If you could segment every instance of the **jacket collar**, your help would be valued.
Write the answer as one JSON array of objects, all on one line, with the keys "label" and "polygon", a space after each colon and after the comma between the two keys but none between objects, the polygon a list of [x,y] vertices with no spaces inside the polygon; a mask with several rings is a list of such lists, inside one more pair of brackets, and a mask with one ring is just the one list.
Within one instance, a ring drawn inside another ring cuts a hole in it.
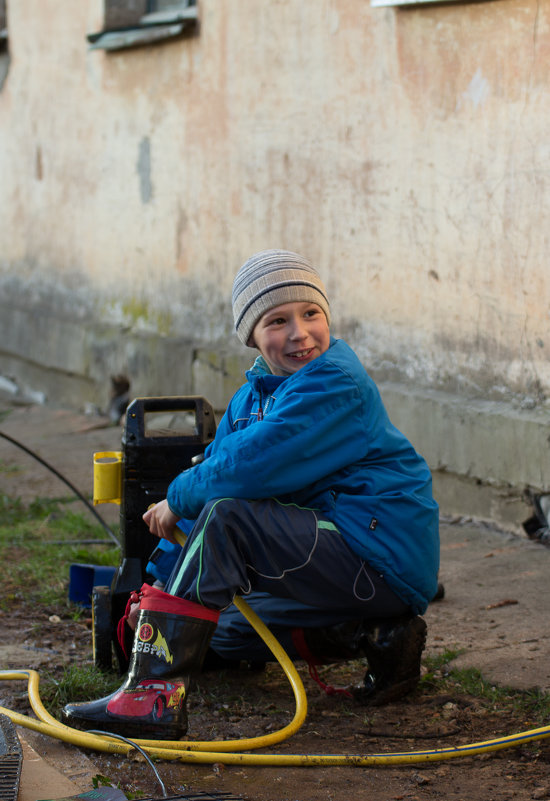
[{"label": "jacket collar", "polygon": [[274,392],[289,376],[278,376],[273,374],[263,356],[258,355],[251,369],[246,372],[246,377],[248,382],[255,397],[258,398],[260,395],[265,396]]},{"label": "jacket collar", "polygon": [[[250,370],[246,371],[246,378],[255,396],[271,394],[280,386],[282,382],[287,380],[293,376],[277,376],[272,373],[264,357],[260,354],[256,358],[254,363]],[[331,336],[330,341],[329,350],[340,341]],[[322,354],[318,359],[322,359],[326,354]],[[314,364],[317,360],[314,361],[309,364]],[[306,365],[302,370],[307,369]],[[297,373],[292,374],[297,376]]]}]

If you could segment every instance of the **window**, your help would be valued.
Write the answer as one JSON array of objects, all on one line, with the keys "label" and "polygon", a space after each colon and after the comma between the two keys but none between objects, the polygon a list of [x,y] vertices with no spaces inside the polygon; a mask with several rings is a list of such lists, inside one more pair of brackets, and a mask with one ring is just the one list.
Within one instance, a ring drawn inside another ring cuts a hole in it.
[{"label": "window", "polygon": [[198,12],[196,0],[104,0],[105,10],[105,30],[87,35],[91,49],[118,50],[145,45],[195,32],[198,27]]}]

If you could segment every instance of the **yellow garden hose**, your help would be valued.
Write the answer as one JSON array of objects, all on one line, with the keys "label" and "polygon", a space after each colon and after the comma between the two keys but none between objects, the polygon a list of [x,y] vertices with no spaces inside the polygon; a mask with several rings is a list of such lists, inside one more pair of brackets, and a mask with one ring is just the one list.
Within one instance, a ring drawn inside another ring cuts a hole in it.
[{"label": "yellow garden hose", "polygon": [[[251,754],[242,752],[271,746],[292,736],[304,722],[307,711],[307,701],[302,681],[289,657],[268,629],[244,600],[236,597],[235,604],[268,646],[283,668],[292,687],[296,703],[296,710],[292,722],[279,731],[260,737],[238,740],[201,742],[136,740],[137,744],[151,757],[188,763],[211,764],[216,763],[258,766],[345,766],[368,767],[411,764],[454,759],[461,757],[478,755],[521,745],[550,737],[550,725],[486,741],[440,749],[382,754],[354,755]],[[27,680],[29,699],[37,720],[1,707],[0,712],[8,716],[14,723],[83,748],[124,755],[132,751],[132,746],[109,737],[83,732],[64,725],[51,716],[44,707],[39,697],[39,675],[33,670],[0,671],[0,680]]]}]

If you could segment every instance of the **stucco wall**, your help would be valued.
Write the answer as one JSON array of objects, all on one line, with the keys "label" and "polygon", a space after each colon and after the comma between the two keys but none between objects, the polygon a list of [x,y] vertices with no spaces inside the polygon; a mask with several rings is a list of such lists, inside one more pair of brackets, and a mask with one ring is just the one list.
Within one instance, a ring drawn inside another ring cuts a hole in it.
[{"label": "stucco wall", "polygon": [[[493,458],[475,456],[490,417],[474,415],[465,455],[455,459],[452,471],[478,480],[549,487],[550,291],[548,208],[550,204],[550,3],[518,0],[372,9],[365,0],[239,0],[200,0],[200,34],[168,43],[110,54],[87,49],[86,34],[103,28],[102,0],[12,0],[8,5],[10,66],[0,97],[0,278],[2,329],[0,372],[46,391],[51,402],[103,402],[111,372],[128,371],[137,395],[210,390],[222,406],[250,355],[233,339],[228,300],[235,269],[256,249],[277,246],[298,250],[318,265],[331,293],[335,334],[345,336],[386,391],[393,414],[434,466],[448,468],[448,435],[462,443],[465,433],[454,414],[433,415],[424,398],[437,391],[446,410],[469,409],[478,401],[498,404],[501,425]],[[511,437],[504,462],[512,464],[522,412],[537,419],[538,464],[525,474],[503,468],[502,440]]]}]

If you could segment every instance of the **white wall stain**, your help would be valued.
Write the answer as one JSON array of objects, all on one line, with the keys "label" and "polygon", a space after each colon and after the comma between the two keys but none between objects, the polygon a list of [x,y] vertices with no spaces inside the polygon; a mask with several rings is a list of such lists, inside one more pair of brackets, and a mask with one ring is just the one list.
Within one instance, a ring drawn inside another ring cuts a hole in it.
[{"label": "white wall stain", "polygon": [[484,105],[490,94],[490,88],[489,81],[483,75],[480,67],[478,67],[466,90],[459,99],[457,105],[457,111],[462,108],[464,101],[468,101],[473,104],[474,109]]}]

